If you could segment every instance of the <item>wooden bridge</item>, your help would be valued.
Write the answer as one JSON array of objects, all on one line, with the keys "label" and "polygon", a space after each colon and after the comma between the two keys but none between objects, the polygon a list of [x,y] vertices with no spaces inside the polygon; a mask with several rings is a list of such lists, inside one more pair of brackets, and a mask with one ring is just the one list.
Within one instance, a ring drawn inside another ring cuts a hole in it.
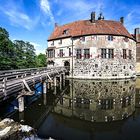
[{"label": "wooden bridge", "polygon": [[52,83],[55,87],[56,85],[56,78],[59,77],[60,84],[62,82],[62,78],[65,79],[65,74],[67,71],[68,70],[64,67],[54,67],[48,68],[44,67],[46,68],[36,68],[26,69],[16,70],[0,71],[0,102],[5,100],[12,96],[13,96],[19,99],[19,110],[21,113],[24,109],[24,96],[27,95],[33,95],[35,90],[35,85],[39,83],[42,83],[43,85],[43,92],[46,93],[47,91],[47,85],[48,83]]}]

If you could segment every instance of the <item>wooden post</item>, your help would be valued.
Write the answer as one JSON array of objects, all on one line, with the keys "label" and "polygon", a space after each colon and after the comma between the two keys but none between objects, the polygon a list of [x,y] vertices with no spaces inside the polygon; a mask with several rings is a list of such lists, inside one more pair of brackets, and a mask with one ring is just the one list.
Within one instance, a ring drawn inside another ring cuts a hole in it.
[{"label": "wooden post", "polygon": [[58,86],[57,85],[57,79],[55,75],[54,77],[54,87]]},{"label": "wooden post", "polygon": [[53,81],[51,79],[50,84],[50,89],[53,90]]},{"label": "wooden post", "polygon": [[62,90],[62,75],[60,74],[59,78],[60,76],[60,84],[59,82],[60,86],[60,90]]},{"label": "wooden post", "polygon": [[19,111],[19,112],[23,112],[24,110],[24,97],[22,96],[18,98]]},{"label": "wooden post", "polygon": [[65,88],[65,73],[63,73],[63,85]]},{"label": "wooden post", "polygon": [[46,94],[47,92],[46,80],[45,82],[44,80],[43,87],[43,93]]},{"label": "wooden post", "polygon": [[2,86],[4,95],[6,98],[6,89],[5,91],[6,87],[6,78],[4,78],[2,84],[3,82]]},{"label": "wooden post", "polygon": [[43,102],[45,106],[47,104],[46,95],[47,94],[43,94]]},{"label": "wooden post", "polygon": [[63,74],[63,80],[65,80],[65,71]]},{"label": "wooden post", "polygon": [[19,112],[19,119],[21,123],[24,123],[24,112]]}]

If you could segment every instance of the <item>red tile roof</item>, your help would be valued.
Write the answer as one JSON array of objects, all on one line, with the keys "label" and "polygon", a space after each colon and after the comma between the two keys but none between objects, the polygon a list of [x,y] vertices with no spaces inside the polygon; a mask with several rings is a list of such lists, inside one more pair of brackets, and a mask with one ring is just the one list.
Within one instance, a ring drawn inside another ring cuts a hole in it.
[{"label": "red tile roof", "polygon": [[[96,20],[95,23],[93,23],[89,20],[82,20],[78,21],[67,24],[60,26],[55,27],[54,31],[53,32],[50,36],[48,40],[48,41],[62,38],[69,37],[73,37],[87,35],[95,34],[118,35],[125,36],[134,39],[133,37],[120,22],[116,21],[106,20]],[[65,35],[64,32],[65,30],[69,30],[68,31]]]}]

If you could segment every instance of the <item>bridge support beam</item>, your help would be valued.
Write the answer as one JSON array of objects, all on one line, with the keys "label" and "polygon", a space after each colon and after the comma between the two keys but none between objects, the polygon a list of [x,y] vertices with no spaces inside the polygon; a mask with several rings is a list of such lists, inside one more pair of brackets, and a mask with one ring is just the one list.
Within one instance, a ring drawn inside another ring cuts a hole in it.
[{"label": "bridge support beam", "polygon": [[60,84],[59,82],[60,86],[60,90],[62,90],[62,76],[61,73],[59,77],[60,79]]},{"label": "bridge support beam", "polygon": [[19,112],[23,112],[24,110],[24,97],[22,96],[21,95],[18,99],[19,111]]},{"label": "bridge support beam", "polygon": [[44,81],[43,86],[43,93],[46,94],[47,92],[47,86],[46,81]]},{"label": "bridge support beam", "polygon": [[19,119],[22,124],[24,121],[24,112],[19,112]]},{"label": "bridge support beam", "polygon": [[57,87],[55,85],[54,89],[54,93],[56,96],[57,91]]},{"label": "bridge support beam", "polygon": [[63,73],[63,86],[65,86],[65,73]]},{"label": "bridge support beam", "polygon": [[47,102],[46,98],[47,88],[47,83],[48,82],[44,81],[43,86],[43,102],[45,106]]},{"label": "bridge support beam", "polygon": [[47,101],[46,94],[43,94],[43,102],[45,106],[47,103]]},{"label": "bridge support beam", "polygon": [[63,80],[65,80],[65,71],[63,74]]},{"label": "bridge support beam", "polygon": [[47,84],[47,88],[50,89],[50,82],[48,80]]},{"label": "bridge support beam", "polygon": [[57,85],[57,79],[55,75],[54,77],[54,87],[58,86]]}]

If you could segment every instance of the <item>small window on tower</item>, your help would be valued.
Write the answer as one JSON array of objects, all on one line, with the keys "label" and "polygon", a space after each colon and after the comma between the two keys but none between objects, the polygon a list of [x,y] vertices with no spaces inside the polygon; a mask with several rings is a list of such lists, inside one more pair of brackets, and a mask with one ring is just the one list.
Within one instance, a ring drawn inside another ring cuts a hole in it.
[{"label": "small window on tower", "polygon": [[129,50],[129,59],[133,58],[132,57],[132,52],[133,51]]},{"label": "small window on tower", "polygon": [[82,52],[81,49],[77,49],[76,52],[76,59],[81,59],[83,57],[81,56]]},{"label": "small window on tower", "polygon": [[113,36],[109,35],[108,37],[108,41],[113,41]]},{"label": "small window on tower", "polygon": [[59,44],[62,44],[62,39],[60,39]]},{"label": "small window on tower", "polygon": [[85,42],[85,37],[83,36],[84,37],[80,37],[80,40],[83,42]]},{"label": "small window on tower", "polygon": [[88,49],[84,49],[84,59],[89,59],[90,57],[90,50]]},{"label": "small window on tower", "polygon": [[126,49],[123,49],[123,59],[126,59],[127,58]]},{"label": "small window on tower", "polygon": [[64,53],[63,55],[63,49],[60,49],[59,52],[59,56],[62,57],[63,57]]},{"label": "small window on tower", "polygon": [[54,45],[54,41],[52,41],[51,45]]}]

